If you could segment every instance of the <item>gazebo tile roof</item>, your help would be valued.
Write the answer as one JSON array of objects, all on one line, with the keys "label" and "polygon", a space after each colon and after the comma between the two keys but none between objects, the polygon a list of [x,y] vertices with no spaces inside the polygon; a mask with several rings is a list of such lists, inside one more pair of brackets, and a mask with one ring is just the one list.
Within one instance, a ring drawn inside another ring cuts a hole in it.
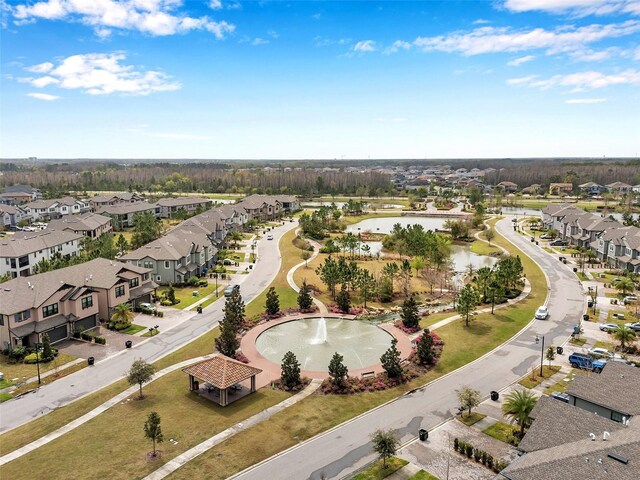
[{"label": "gazebo tile roof", "polygon": [[262,370],[222,355],[218,355],[214,357],[184,368],[183,372],[208,383],[220,389],[226,389],[236,384],[262,372]]}]

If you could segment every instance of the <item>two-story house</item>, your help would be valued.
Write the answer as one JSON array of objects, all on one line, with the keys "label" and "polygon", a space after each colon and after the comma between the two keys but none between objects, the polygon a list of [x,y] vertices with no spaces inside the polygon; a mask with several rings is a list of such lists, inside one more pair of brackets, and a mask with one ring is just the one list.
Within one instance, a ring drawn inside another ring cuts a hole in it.
[{"label": "two-story house", "polygon": [[87,213],[79,215],[71,216],[66,216],[59,219],[52,220],[48,225],[47,229],[66,230],[74,232],[90,238],[97,238],[105,234],[112,234],[113,232],[111,217],[95,213]]},{"label": "two-story house", "polygon": [[568,195],[572,193],[573,189],[573,184],[569,183],[551,183],[549,186],[549,195]]},{"label": "two-story house", "polygon": [[613,193],[622,194],[630,192],[632,190],[632,186],[626,183],[622,182],[612,182],[614,183],[607,184],[606,187],[609,192]]},{"label": "two-story house", "polygon": [[108,321],[116,306],[122,303],[129,303],[133,306],[141,302],[149,302],[153,291],[157,286],[151,279],[148,269],[100,258],[84,263],[44,273],[27,278],[19,277],[4,283],[0,287],[0,344],[5,348],[21,345],[30,346],[42,341],[42,335],[46,333],[52,343],[67,339],[76,331],[92,328],[102,321]]},{"label": "two-story house", "polygon": [[97,210],[103,207],[112,205],[134,203],[144,201],[144,197],[136,193],[126,192],[120,192],[118,193],[103,195],[97,195],[87,199],[94,210]]},{"label": "two-story house", "polygon": [[0,230],[8,230],[16,227],[21,221],[25,220],[30,221],[30,218],[26,211],[21,207],[17,205],[10,205],[0,204]]},{"label": "two-story house", "polygon": [[616,258],[616,267],[629,271],[629,272],[640,273],[640,229],[636,227],[631,227],[629,234],[624,236],[622,239],[622,249],[623,247],[622,255]]},{"label": "two-story house", "polygon": [[134,226],[136,214],[143,214],[150,211],[156,218],[160,218],[160,214],[161,208],[157,205],[144,201],[141,202],[111,205],[104,206],[98,209],[97,213],[111,217],[112,221],[113,229],[117,231]]},{"label": "two-story house", "polygon": [[90,205],[85,201],[76,199],[72,197],[64,197],[59,199],[43,200],[39,200],[25,204],[25,209],[33,221],[38,221],[42,220],[47,221],[67,215],[78,214],[87,212],[91,210]]},{"label": "two-story house", "polygon": [[237,204],[243,207],[247,212],[250,219],[255,219],[261,221],[273,220],[281,214],[282,210],[282,204],[272,196],[264,195],[252,195],[245,198]]},{"label": "two-story house", "polygon": [[606,187],[603,186],[594,182],[587,182],[578,186],[579,190],[583,193],[590,196],[597,196],[601,194],[606,191]]},{"label": "two-story house", "polygon": [[17,184],[10,186],[6,186],[0,196],[0,203],[7,204],[22,204],[41,199],[43,198],[41,191],[28,185]]},{"label": "two-story house", "polygon": [[246,210],[238,205],[229,204],[217,207],[213,210],[223,219],[227,231],[239,231],[249,222],[249,216]]},{"label": "two-story house", "polygon": [[0,238],[0,276],[8,273],[14,278],[20,276],[27,276],[31,275],[36,264],[44,259],[48,259],[57,254],[67,258],[77,255],[80,248],[80,241],[84,236],[65,230],[46,229],[38,232],[18,232],[11,236]]},{"label": "two-story house", "polygon": [[160,207],[160,214],[161,218],[173,218],[177,212],[182,211],[188,214],[192,214],[198,211],[202,211],[208,209],[212,204],[212,200],[201,197],[179,197],[175,198],[162,198],[158,200],[156,204]]},{"label": "two-story house", "polygon": [[140,248],[122,256],[121,260],[131,264],[150,269],[154,280],[160,284],[181,284],[187,281],[190,277],[203,275],[215,262],[217,250],[212,243],[207,232],[193,223],[178,228]]}]

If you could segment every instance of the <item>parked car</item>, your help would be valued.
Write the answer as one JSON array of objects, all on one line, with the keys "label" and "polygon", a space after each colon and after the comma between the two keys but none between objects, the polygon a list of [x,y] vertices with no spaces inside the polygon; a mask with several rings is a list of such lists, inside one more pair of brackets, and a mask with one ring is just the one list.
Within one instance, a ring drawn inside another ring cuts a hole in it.
[{"label": "parked car", "polygon": [[599,329],[602,331],[609,333],[617,329],[618,327],[618,325],[613,323],[603,323],[599,325]]},{"label": "parked car", "polygon": [[551,241],[550,246],[567,246],[568,244],[566,241],[562,240],[556,240],[552,242]]},{"label": "parked car", "polygon": [[230,285],[226,287],[224,291],[224,296],[229,298],[235,289],[239,289],[241,287],[238,285]]},{"label": "parked car", "polygon": [[591,370],[599,374],[606,365],[606,361],[599,360],[589,355],[577,353],[572,353],[569,357],[569,362],[573,368],[579,368],[584,369]]},{"label": "parked car", "polygon": [[636,295],[628,295],[623,298],[623,303],[626,305],[637,302],[638,300],[638,296]]},{"label": "parked car", "polygon": [[537,319],[539,319],[544,320],[548,318],[549,314],[548,308],[545,306],[541,306],[536,310],[535,317]]},{"label": "parked car", "polygon": [[138,306],[141,311],[150,311],[153,313],[157,311],[157,307],[149,303],[140,303]]},{"label": "parked car", "polygon": [[589,354],[597,358],[600,357],[608,358],[610,359],[614,357],[614,354],[608,350],[604,348],[598,347],[593,347],[586,350],[590,353]]},{"label": "parked car", "polygon": [[273,240],[273,235],[267,235],[266,239],[269,240]]},{"label": "parked car", "polygon": [[636,332],[640,332],[640,322],[631,322],[629,323],[625,323],[625,326],[635,331]]},{"label": "parked car", "polygon": [[553,239],[554,237],[552,235],[548,234],[542,234],[539,238],[544,240]]}]

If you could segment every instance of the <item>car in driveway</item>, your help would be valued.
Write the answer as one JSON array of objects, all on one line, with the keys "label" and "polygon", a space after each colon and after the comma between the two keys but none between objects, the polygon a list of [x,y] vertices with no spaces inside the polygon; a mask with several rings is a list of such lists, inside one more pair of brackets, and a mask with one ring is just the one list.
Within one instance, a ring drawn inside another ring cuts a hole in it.
[{"label": "car in driveway", "polygon": [[563,240],[556,240],[552,242],[551,241],[550,246],[567,246],[568,244],[569,243]]},{"label": "car in driveway", "polygon": [[570,365],[574,368],[579,368],[584,369],[591,370],[599,374],[606,365],[606,361],[599,360],[589,355],[585,354],[576,353],[572,353],[568,358]]},{"label": "car in driveway", "polygon": [[630,304],[635,303],[639,300],[638,299],[637,295],[628,295],[623,298],[623,304],[627,305]]},{"label": "car in driveway", "polygon": [[603,323],[599,325],[599,329],[602,331],[609,333],[615,330],[619,327],[619,325],[612,323]]},{"label": "car in driveway", "polygon": [[137,305],[141,311],[151,311],[149,312],[154,313],[157,311],[157,307],[155,305],[148,303],[141,303]]},{"label": "car in driveway", "polygon": [[546,320],[549,316],[549,311],[547,307],[545,306],[540,306],[536,311],[535,315],[535,319]]},{"label": "car in driveway", "polygon": [[553,239],[555,237],[549,234],[543,234],[538,238],[545,240]]},{"label": "car in driveway", "polygon": [[625,326],[635,331],[636,332],[640,332],[640,322],[631,322],[629,323],[625,323]]},{"label": "car in driveway", "polygon": [[589,354],[596,358],[605,358],[612,359],[615,355],[607,349],[599,347],[592,347],[587,350]]}]

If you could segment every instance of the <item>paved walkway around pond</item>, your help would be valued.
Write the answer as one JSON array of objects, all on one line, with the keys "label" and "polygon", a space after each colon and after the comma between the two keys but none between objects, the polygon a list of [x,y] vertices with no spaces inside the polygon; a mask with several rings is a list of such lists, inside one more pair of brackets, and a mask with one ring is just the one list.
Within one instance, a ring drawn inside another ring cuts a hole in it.
[{"label": "paved walkway around pond", "polygon": [[171,460],[158,469],[147,476],[142,480],[161,480],[177,470],[185,464],[219,444],[235,435],[268,419],[272,416],[297,403],[312,394],[320,387],[322,380],[314,379],[305,389],[275,405],[270,407],[235,425],[213,436]]},{"label": "paved walkway around pond", "polygon": [[[318,256],[321,245],[317,242],[307,239],[307,240],[314,248],[312,256],[306,261],[304,261],[294,266],[288,271],[287,276],[287,281],[289,285],[294,291],[299,292],[300,289],[295,282],[293,277],[298,268],[302,267],[307,265],[307,263],[313,260]],[[313,296],[313,302],[318,308],[320,314],[328,314],[329,312],[325,304]],[[296,234],[299,232],[297,230]]]}]

